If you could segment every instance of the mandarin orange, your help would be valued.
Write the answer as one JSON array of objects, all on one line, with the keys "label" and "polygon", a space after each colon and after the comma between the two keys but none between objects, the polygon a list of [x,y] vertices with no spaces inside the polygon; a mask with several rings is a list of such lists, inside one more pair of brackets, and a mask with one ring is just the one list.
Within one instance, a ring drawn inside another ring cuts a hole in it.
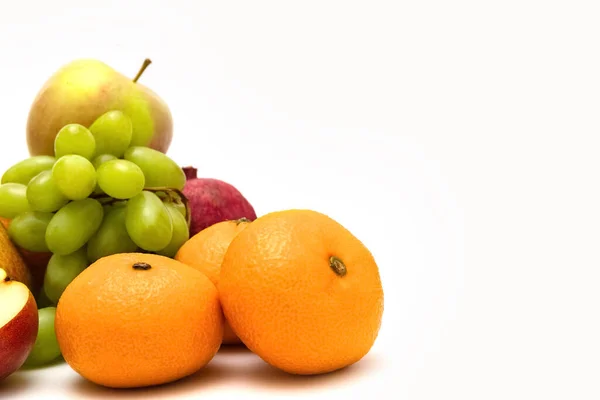
[{"label": "mandarin orange", "polygon": [[310,210],[283,210],[263,215],[250,224],[233,239],[223,260],[218,287],[224,313],[233,330],[248,348],[274,367],[293,374],[316,374],[334,371],[356,363],[370,351],[378,335],[383,313],[383,291],[378,267],[370,251],[350,232],[340,224],[324,214]]},{"label": "mandarin orange", "polygon": [[[225,254],[233,238],[249,224],[250,220],[244,218],[236,220],[231,220],[219,222],[208,227],[202,230],[192,237],[182,245],[175,256],[175,259],[202,272],[216,285],[218,284],[221,266]],[[225,320],[223,344],[239,344],[242,343],[232,330]]]},{"label": "mandarin orange", "polygon": [[116,388],[126,388],[150,386],[171,382],[193,374],[207,364],[219,350],[223,333],[223,318],[216,287],[204,274],[178,261],[160,255],[133,253],[109,255],[96,261],[75,278],[62,294],[57,306],[55,325],[57,339],[65,361],[78,373],[88,380],[100,385]]}]

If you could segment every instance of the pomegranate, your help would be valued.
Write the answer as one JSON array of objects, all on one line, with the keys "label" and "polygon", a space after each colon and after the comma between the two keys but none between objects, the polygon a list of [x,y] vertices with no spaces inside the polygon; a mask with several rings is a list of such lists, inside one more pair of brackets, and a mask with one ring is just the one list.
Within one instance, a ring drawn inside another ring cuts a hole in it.
[{"label": "pomegranate", "polygon": [[184,194],[188,200],[191,213],[190,236],[191,237],[202,230],[216,223],[227,220],[236,220],[244,217],[251,221],[257,218],[254,208],[244,196],[232,185],[224,181],[212,178],[198,178],[196,168],[190,166],[183,168],[187,180],[183,189]]}]

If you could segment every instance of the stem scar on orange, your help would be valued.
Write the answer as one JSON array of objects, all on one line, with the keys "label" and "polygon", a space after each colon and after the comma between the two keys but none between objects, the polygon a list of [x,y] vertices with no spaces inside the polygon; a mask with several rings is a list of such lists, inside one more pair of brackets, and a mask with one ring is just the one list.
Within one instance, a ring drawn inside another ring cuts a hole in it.
[{"label": "stem scar on orange", "polygon": [[378,267],[371,253],[352,233],[328,216],[312,210],[284,210],[263,215],[251,223],[232,240],[222,263],[218,287],[224,313],[233,330],[247,347],[272,366],[293,374],[316,374],[329,372],[346,367],[360,360],[370,351],[379,333],[383,311],[383,291]]},{"label": "stem scar on orange", "polygon": [[150,386],[171,382],[195,373],[209,362],[217,352],[221,344],[224,321],[216,287],[204,274],[178,261],[159,255],[135,253],[109,255],[96,261],[75,278],[63,293],[57,305],[55,324],[56,336],[65,361],[79,374],[96,384],[116,388],[128,388]]}]

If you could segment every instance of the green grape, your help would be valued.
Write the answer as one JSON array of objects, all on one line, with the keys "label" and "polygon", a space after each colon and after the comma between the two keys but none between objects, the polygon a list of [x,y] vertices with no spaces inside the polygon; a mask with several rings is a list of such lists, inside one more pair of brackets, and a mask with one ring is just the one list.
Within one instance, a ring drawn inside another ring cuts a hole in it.
[{"label": "green grape", "polygon": [[186,223],[187,225],[187,214],[185,204],[181,203],[168,203],[173,207],[183,216]]},{"label": "green grape", "polygon": [[56,254],[63,255],[70,254],[81,248],[94,234],[98,230],[103,218],[103,207],[97,200],[89,198],[80,200],[72,201],[56,212],[47,227],[45,237],[47,245],[50,251]]},{"label": "green grape", "polygon": [[34,211],[52,212],[56,211],[66,204],[68,200],[57,187],[52,178],[52,171],[48,170],[43,171],[31,180],[27,187],[26,195],[30,206]]},{"label": "green grape", "polygon": [[49,250],[45,240],[45,234],[50,221],[55,214],[49,212],[31,211],[27,211],[20,214],[13,219],[10,224],[8,230],[9,235],[12,241],[20,247],[33,252],[46,252]]},{"label": "green grape", "polygon": [[44,155],[34,156],[19,162],[7,169],[2,176],[1,183],[20,183],[26,185],[28,184],[30,180],[41,172],[46,170],[50,170],[56,161],[55,157]]},{"label": "green grape", "polygon": [[70,254],[65,255],[53,254],[48,263],[44,278],[43,289],[48,299],[57,304],[62,294],[66,288],[88,265],[85,246]]},{"label": "green grape", "polygon": [[91,160],[95,153],[96,149],[96,145],[94,137],[88,129],[82,125],[73,123],[65,126],[57,133],[54,143],[54,152],[57,159],[65,155],[79,155],[89,160]]},{"label": "green grape", "polygon": [[[93,165],[96,170],[104,163],[108,161],[115,160],[118,158],[111,154],[101,154],[97,156],[96,156],[92,162]],[[94,190],[93,193],[99,195],[104,193],[103,191],[98,184],[96,181],[96,185]]]},{"label": "green grape", "polygon": [[129,161],[120,159],[108,161],[99,166],[97,170],[97,181],[99,186],[103,192],[116,199],[128,199],[140,193],[144,187],[145,179],[144,174],[139,166]]},{"label": "green grape", "polygon": [[38,310],[38,333],[33,347],[24,364],[26,366],[42,366],[58,359],[61,355],[61,353],[55,331],[55,321],[56,307],[45,307]]},{"label": "green grape", "polygon": [[170,214],[165,206],[158,196],[151,192],[143,191],[128,201],[125,220],[127,232],[136,245],[145,250],[150,251],[157,251],[163,249],[170,243],[173,232],[173,225]]},{"label": "green grape", "polygon": [[156,187],[167,187],[182,190],[185,184],[186,180],[185,174],[178,164],[162,152],[146,147],[130,147],[124,154],[125,159],[138,165],[142,170],[145,176],[145,188]]},{"label": "green grape", "polygon": [[122,157],[124,153],[129,146],[132,138],[132,123],[130,118],[120,110],[113,110],[104,114],[94,121],[90,128],[90,130],[94,137],[96,142],[96,154],[102,154],[106,153],[114,155],[118,158]]},{"label": "green grape", "polygon": [[100,165],[108,161],[115,160],[118,158],[111,154],[100,154],[93,159],[92,163],[95,169],[98,169]]},{"label": "green grape", "polygon": [[189,238],[189,228],[185,218],[172,203],[167,203],[165,206],[169,212],[173,223],[173,234],[170,243],[164,248],[156,252],[157,254],[172,258],[174,257],[179,249]]},{"label": "green grape", "polygon": [[125,224],[126,207],[115,207],[105,206],[105,214],[101,225],[97,232],[89,240],[87,246],[87,259],[91,264],[100,258],[110,255],[120,253],[128,253],[137,251],[138,247],[129,236]]},{"label": "green grape", "polygon": [[52,169],[52,178],[55,183],[64,196],[71,200],[79,200],[87,198],[95,189],[97,180],[96,175],[96,170],[90,161],[79,155],[65,155],[57,160]]},{"label": "green grape", "polygon": [[6,183],[1,185],[0,186],[0,217],[11,219],[23,212],[31,210],[31,208],[26,195],[27,188],[25,185],[18,183]]},{"label": "green grape", "polygon": [[56,306],[56,304],[51,301],[46,294],[42,285],[35,299],[38,309],[51,306]]},{"label": "green grape", "polygon": [[9,226],[8,231],[10,237],[13,242],[22,248],[34,252],[46,252],[49,250],[45,239],[45,237],[48,226],[55,214],[49,212],[27,211],[20,214],[12,220]]},{"label": "green grape", "polygon": [[104,212],[105,214],[114,209],[119,208],[125,208],[127,204],[127,200],[121,200],[119,201],[112,201],[107,203],[103,205]]}]

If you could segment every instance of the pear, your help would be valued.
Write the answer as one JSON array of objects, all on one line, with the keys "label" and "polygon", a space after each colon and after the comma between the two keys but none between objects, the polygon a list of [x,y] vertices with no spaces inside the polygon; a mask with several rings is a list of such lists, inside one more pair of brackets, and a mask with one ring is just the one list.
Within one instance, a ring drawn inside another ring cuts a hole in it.
[{"label": "pear", "polygon": [[[53,253],[47,252],[34,252],[23,248],[19,246],[11,239],[8,231],[11,221],[10,219],[0,217],[0,268],[4,268],[9,275],[14,279],[24,283],[35,295],[43,291],[42,289],[46,268]],[[17,254],[12,250],[17,249]],[[37,302],[39,296],[35,298]]]},{"label": "pear", "polygon": [[4,269],[11,278],[24,284],[31,290],[35,290],[32,275],[29,269],[14,243],[12,242],[4,224],[0,224],[0,268]]},{"label": "pear", "polygon": [[159,151],[166,153],[171,143],[173,132],[173,122],[171,113],[166,103],[154,92],[137,81],[152,60],[146,59],[135,78],[131,79],[101,61],[94,59],[77,59],[59,68],[45,83],[37,94],[30,109],[27,121],[26,134],[27,143],[30,155],[54,155],[54,140],[61,127],[75,122],[88,128],[98,117],[111,110],[119,110],[131,117],[133,133],[130,146],[147,146]]}]

